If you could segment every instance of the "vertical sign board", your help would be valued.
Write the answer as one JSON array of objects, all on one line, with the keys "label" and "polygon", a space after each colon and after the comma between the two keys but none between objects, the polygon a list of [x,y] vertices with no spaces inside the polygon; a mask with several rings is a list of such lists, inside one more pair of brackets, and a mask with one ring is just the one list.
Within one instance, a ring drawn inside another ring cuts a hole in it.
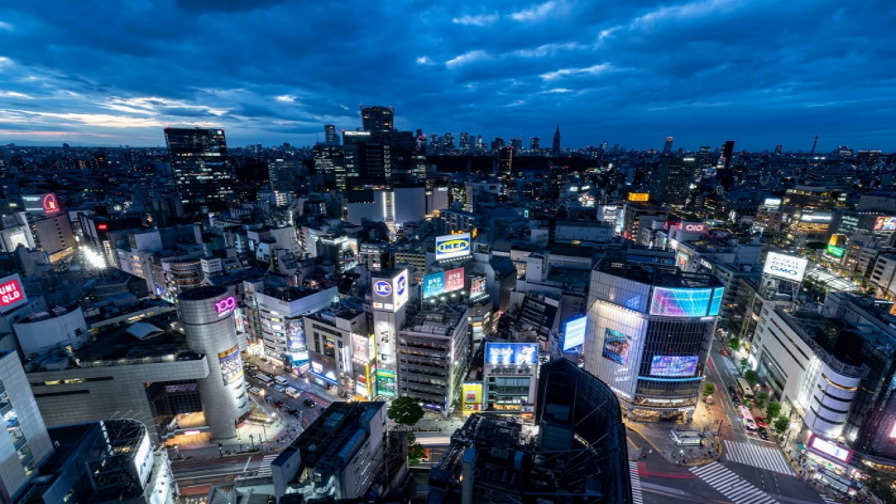
[{"label": "vertical sign board", "polygon": [[394,311],[402,307],[409,300],[409,292],[408,269],[402,269],[394,276],[390,278],[376,277],[372,277],[372,286],[373,308],[389,311]]},{"label": "vertical sign board", "polygon": [[445,272],[445,292],[451,292],[464,289],[465,284],[465,270],[462,268],[456,268]]},{"label": "vertical sign board", "polygon": [[445,272],[437,272],[425,276],[423,280],[422,289],[422,296],[424,299],[440,295],[445,292]]},{"label": "vertical sign board", "polygon": [[462,384],[462,408],[464,413],[469,413],[483,410],[482,409],[483,403],[483,383],[477,383],[470,382]]},{"label": "vertical sign board", "polygon": [[8,312],[17,307],[27,303],[27,297],[19,275],[13,274],[0,279],[0,313]]}]

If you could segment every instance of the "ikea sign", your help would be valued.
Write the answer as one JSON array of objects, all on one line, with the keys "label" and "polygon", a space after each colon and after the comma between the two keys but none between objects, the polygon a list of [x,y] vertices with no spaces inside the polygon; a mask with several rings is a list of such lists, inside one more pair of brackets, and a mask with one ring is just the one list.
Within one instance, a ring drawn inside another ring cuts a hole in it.
[{"label": "ikea sign", "polygon": [[438,261],[466,257],[471,255],[471,237],[470,233],[463,233],[461,234],[447,235],[436,237],[435,242],[435,259]]}]

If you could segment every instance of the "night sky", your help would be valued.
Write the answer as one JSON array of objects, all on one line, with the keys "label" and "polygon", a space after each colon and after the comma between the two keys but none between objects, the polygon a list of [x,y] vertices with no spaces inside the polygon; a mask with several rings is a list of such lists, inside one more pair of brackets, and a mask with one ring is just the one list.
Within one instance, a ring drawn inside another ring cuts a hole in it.
[{"label": "night sky", "polygon": [[675,136],[675,147],[720,146],[725,139],[736,139],[738,149],[761,151],[783,143],[785,150],[808,150],[818,133],[820,152],[840,146],[896,150],[896,4],[892,0],[851,2],[818,0],[584,1],[513,2],[197,0],[5,0],[0,11],[0,143],[164,146],[163,126],[223,126],[231,146],[290,143],[301,146],[321,140],[325,122],[346,130],[360,127],[359,105],[394,106],[397,128],[443,134],[467,131],[487,139],[540,136],[546,146],[559,123],[565,148],[608,143],[633,148],[662,148],[664,136]]}]

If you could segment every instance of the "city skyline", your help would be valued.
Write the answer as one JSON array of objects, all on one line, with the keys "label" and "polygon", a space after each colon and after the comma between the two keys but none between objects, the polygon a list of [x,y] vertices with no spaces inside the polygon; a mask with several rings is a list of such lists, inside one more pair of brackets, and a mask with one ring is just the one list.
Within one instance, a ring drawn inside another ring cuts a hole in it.
[{"label": "city skyline", "polygon": [[890,36],[868,36],[873,33],[889,33],[896,11],[881,1],[846,7],[826,1],[777,3],[716,0],[612,6],[563,0],[486,4],[449,10],[445,6],[404,2],[385,5],[349,2],[337,11],[326,5],[295,6],[285,2],[236,0],[224,3],[183,0],[175,2],[130,2],[124,7],[110,5],[22,4],[7,8],[0,26],[0,143],[164,146],[163,127],[219,127],[227,130],[230,145],[291,143],[305,146],[323,140],[323,124],[351,130],[361,126],[360,105],[393,106],[396,128],[441,134],[467,131],[486,140],[540,137],[544,147],[559,123],[564,149],[609,143],[637,149],[661,149],[666,136],[675,136],[675,148],[719,147],[725,139],[737,139],[737,149],[808,151],[819,134],[818,152],[828,152],[843,144],[858,149],[894,149],[889,100],[895,91]]}]

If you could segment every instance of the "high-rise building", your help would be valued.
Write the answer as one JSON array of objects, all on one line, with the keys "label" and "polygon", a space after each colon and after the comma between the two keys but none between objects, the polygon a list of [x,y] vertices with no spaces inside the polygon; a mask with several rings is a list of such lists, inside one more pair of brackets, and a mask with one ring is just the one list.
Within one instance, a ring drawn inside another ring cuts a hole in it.
[{"label": "high-rise building", "polygon": [[673,205],[684,205],[690,193],[690,187],[696,175],[695,164],[693,160],[670,156],[663,156],[656,167],[651,172],[651,196],[655,202]]},{"label": "high-rise building", "polygon": [[248,397],[235,325],[236,298],[230,294],[227,288],[219,286],[207,286],[189,290],[180,294],[177,306],[179,318],[183,326],[188,345],[203,354],[209,369],[208,377],[197,380],[206,420],[214,439],[228,439],[237,437],[237,425],[249,412]]},{"label": "high-rise building", "polygon": [[671,154],[672,152],[674,137],[670,136],[669,136],[667,137],[666,137],[663,149],[663,153],[666,154]]},{"label": "high-rise building", "polygon": [[375,132],[391,131],[394,127],[394,111],[391,107],[375,106],[361,107],[363,127],[364,131]]},{"label": "high-rise building", "polygon": [[561,147],[561,137],[560,133],[559,126],[558,124],[554,133],[552,144],[552,155],[559,155]]},{"label": "high-rise building", "polygon": [[173,172],[184,210],[188,212],[196,212],[205,209],[212,211],[220,211],[226,209],[227,200],[233,195],[234,175],[228,157],[225,135],[223,129],[182,128],[168,128],[164,130]]},{"label": "high-rise building", "polygon": [[339,139],[337,131],[336,126],[331,124],[324,125],[325,137],[325,143],[328,145],[339,145]]},{"label": "high-rise building", "polygon": [[604,259],[592,271],[589,299],[588,328],[584,347],[585,369],[611,386],[629,416],[646,420],[659,420],[683,417],[689,421],[693,416],[702,385],[704,369],[724,293],[721,283],[710,275],[684,273],[675,268],[642,264],[627,264]]},{"label": "high-rise building", "polygon": [[735,140],[726,140],[723,145],[721,155],[718,161],[717,167],[720,169],[726,169],[726,170],[731,168],[731,163],[734,152]]},{"label": "high-rise building", "polygon": [[530,150],[536,151],[540,149],[540,137],[531,137],[530,142]]},{"label": "high-rise building", "polygon": [[285,206],[289,202],[296,187],[297,178],[302,165],[300,160],[296,159],[277,159],[268,161],[269,179],[271,189],[275,194],[278,206]]}]

